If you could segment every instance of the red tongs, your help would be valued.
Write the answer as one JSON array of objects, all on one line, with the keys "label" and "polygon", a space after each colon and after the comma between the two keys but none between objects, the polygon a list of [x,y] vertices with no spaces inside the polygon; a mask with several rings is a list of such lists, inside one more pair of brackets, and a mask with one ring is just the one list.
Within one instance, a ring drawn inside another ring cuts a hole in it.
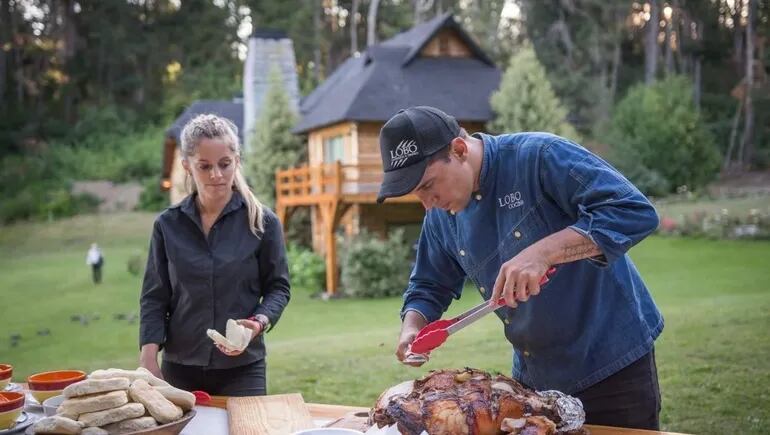
[{"label": "red tongs", "polygon": [[[438,347],[446,341],[448,336],[460,330],[486,315],[505,305],[505,299],[500,297],[495,304],[485,301],[465,312],[453,318],[434,321],[422,328],[416,336],[410,347],[410,352],[414,354],[427,354]],[[539,284],[542,286],[548,282],[550,278],[555,272],[556,268],[552,266],[541,279]]]},{"label": "red tongs", "polygon": [[207,392],[199,390],[195,390],[197,391],[192,391],[192,393],[195,397],[195,405],[204,406],[208,406],[211,402],[212,398],[211,397]]}]

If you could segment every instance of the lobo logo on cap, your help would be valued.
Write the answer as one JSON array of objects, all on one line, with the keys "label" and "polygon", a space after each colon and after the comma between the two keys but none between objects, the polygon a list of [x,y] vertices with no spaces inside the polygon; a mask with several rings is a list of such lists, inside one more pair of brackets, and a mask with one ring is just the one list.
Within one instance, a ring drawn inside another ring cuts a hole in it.
[{"label": "lobo logo on cap", "polygon": [[390,151],[391,159],[391,168],[397,168],[405,164],[408,159],[415,156],[420,155],[415,140],[402,140],[399,144],[395,149]]},{"label": "lobo logo on cap", "polygon": [[418,106],[401,110],[390,118],[381,129],[379,138],[383,172],[383,178],[377,198],[377,202],[383,202],[386,198],[406,195],[417,186],[427,167],[431,156],[448,147],[454,138],[458,136],[461,130],[456,120],[439,109],[427,106]]}]

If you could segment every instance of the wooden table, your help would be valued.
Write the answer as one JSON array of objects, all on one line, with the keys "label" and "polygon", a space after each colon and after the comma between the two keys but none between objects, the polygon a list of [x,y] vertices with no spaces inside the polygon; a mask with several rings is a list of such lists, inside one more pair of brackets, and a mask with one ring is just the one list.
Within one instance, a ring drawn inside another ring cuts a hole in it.
[{"label": "wooden table", "polygon": [[[311,416],[315,419],[325,419],[334,420],[354,412],[368,412],[370,408],[362,407],[325,404],[308,403],[307,405]],[[617,428],[605,426],[589,425],[585,426],[590,429],[591,435],[684,435],[679,433],[655,431],[633,429]],[[227,397],[221,396],[213,396],[210,406],[221,408],[226,408]]]}]

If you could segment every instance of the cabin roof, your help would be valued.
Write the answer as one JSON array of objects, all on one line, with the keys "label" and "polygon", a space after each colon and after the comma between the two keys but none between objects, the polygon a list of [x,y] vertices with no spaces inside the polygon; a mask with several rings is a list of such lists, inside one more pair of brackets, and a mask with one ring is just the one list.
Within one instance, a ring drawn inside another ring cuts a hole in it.
[{"label": "cabin roof", "polygon": [[[458,120],[484,122],[492,118],[489,96],[499,85],[501,73],[486,55],[462,28],[458,25],[451,14],[447,13],[421,24],[382,43],[371,47],[359,55],[350,57],[337,68],[333,74],[300,103],[301,119],[294,129],[294,133],[301,133],[344,121],[385,121],[402,108],[417,105],[429,105],[437,107],[455,116]],[[452,28],[470,50],[473,57],[429,57],[419,56],[421,51],[440,30]]]}]

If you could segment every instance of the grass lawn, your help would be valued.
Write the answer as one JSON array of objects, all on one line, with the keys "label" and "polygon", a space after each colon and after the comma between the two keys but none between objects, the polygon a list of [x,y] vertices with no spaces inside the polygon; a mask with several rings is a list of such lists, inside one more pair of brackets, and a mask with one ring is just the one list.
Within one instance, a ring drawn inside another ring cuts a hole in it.
[{"label": "grass lawn", "polygon": [[[663,426],[665,430],[703,434],[764,434],[770,423],[770,243],[651,238],[631,251],[666,319],[666,327],[656,347],[663,399]],[[0,294],[3,302],[0,319],[0,362],[14,364],[16,382],[37,371],[65,368],[95,369],[110,367],[136,368],[138,326],[130,317],[137,312],[141,278],[127,273],[127,259],[140,252],[144,256],[153,215],[134,213],[108,217],[86,216],[49,224],[22,224],[0,230]],[[399,324],[400,299],[319,301],[297,290],[276,330],[268,335],[268,376],[270,393],[300,391],[307,401],[369,406],[386,387],[436,368],[469,366],[506,373],[510,370],[510,351],[498,321],[491,317],[455,336],[422,370],[400,366],[392,355]],[[103,285],[92,286],[84,256],[92,240],[102,244],[106,259]],[[478,302],[477,291],[469,288],[466,296],[452,306],[450,314],[456,313]],[[70,320],[76,314],[90,316],[87,326]],[[21,334],[21,340],[12,348],[10,335]],[[116,320],[115,314],[127,315],[128,319]],[[37,335],[43,329],[50,329],[50,335]]]}]

